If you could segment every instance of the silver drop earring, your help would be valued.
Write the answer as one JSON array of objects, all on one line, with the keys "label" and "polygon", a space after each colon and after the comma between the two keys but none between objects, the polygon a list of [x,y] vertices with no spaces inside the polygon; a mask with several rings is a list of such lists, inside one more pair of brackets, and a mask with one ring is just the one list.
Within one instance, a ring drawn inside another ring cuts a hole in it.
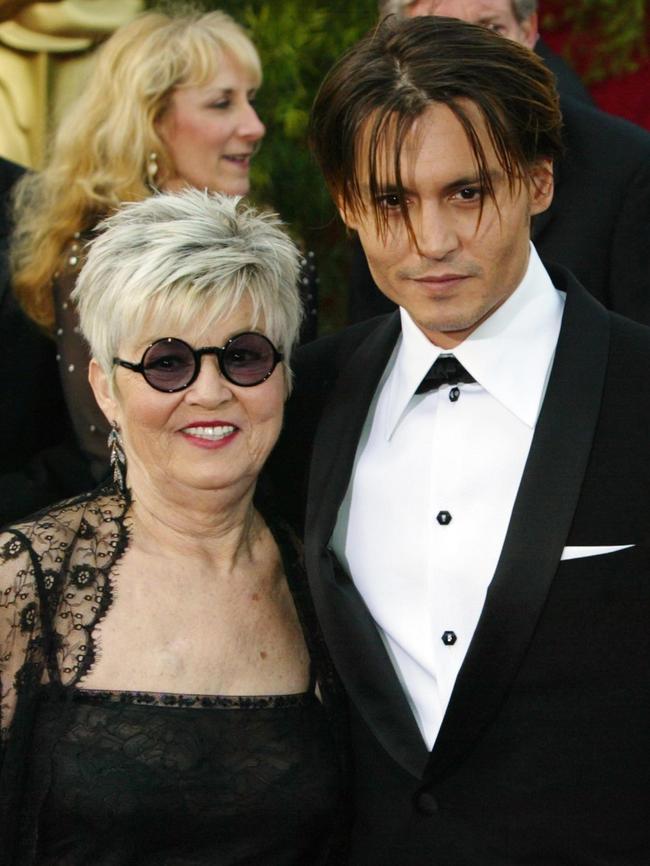
[{"label": "silver drop earring", "polygon": [[113,479],[116,488],[122,495],[127,496],[126,473],[126,458],[122,439],[119,426],[116,421],[112,421],[108,439],[108,443]]}]

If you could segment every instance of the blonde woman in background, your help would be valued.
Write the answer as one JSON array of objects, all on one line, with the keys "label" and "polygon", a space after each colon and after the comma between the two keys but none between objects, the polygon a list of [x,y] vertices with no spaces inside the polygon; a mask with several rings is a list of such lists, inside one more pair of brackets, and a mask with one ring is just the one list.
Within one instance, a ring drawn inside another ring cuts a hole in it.
[{"label": "blonde woman in background", "polygon": [[[266,131],[252,104],[263,76],[258,52],[242,28],[223,11],[178,13],[151,11],[118,29],[101,49],[88,84],[59,127],[48,164],[42,172],[26,177],[18,186],[15,213],[16,228],[11,251],[14,290],[28,314],[56,338],[63,391],[79,445],[88,458],[93,476],[99,481],[107,472],[107,427],[87,383],[88,351],[79,333],[76,310],[70,298],[83,257],[84,246],[97,222],[124,202],[142,200],[157,191],[175,191],[188,186],[236,195],[248,194],[250,163]],[[300,280],[305,307],[315,315],[313,265],[308,265]],[[302,331],[313,335],[316,321],[312,319]]]}]

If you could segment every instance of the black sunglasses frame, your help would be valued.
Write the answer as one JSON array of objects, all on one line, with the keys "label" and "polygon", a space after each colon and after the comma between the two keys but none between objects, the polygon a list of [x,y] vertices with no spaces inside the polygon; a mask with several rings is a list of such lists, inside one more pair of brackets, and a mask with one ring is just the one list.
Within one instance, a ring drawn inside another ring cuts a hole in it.
[{"label": "black sunglasses frame", "polygon": [[[195,349],[184,340],[174,337],[160,338],[147,346],[139,363],[130,362],[118,357],[113,357],[113,364],[141,374],[149,386],[162,393],[177,393],[190,387],[200,374],[202,358],[206,355],[213,355],[217,358],[220,371],[226,380],[238,387],[252,387],[261,384],[271,376],[277,365],[285,357],[276,348],[270,339],[263,334],[252,331],[247,331],[236,334],[229,338],[224,347],[208,346]],[[147,370],[144,363],[148,352],[155,346],[166,342],[175,342],[180,343],[190,351],[194,359],[194,371],[189,381],[183,385],[173,388],[161,388],[151,382],[147,377]],[[263,339],[271,347],[273,354],[273,361],[271,369],[259,380],[247,383],[242,383],[233,378],[224,367],[224,356],[235,340],[250,335]]]}]

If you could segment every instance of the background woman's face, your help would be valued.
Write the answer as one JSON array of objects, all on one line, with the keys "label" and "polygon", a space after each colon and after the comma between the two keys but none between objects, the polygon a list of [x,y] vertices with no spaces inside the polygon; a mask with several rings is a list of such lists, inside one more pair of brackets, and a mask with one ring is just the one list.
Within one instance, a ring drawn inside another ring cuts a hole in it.
[{"label": "background woman's face", "polygon": [[258,141],[264,136],[265,129],[252,104],[256,90],[257,82],[252,73],[246,70],[232,57],[224,54],[220,62],[218,74],[206,85],[177,88],[172,94],[169,105],[157,123],[157,130],[167,148],[172,161],[171,176],[161,178],[161,185],[165,190],[174,191],[187,185],[233,195],[248,194],[250,162]]}]

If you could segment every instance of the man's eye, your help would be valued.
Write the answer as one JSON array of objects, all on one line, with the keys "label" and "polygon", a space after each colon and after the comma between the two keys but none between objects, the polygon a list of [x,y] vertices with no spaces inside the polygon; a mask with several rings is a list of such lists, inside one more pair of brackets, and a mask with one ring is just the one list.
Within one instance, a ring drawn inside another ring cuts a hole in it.
[{"label": "man's eye", "polygon": [[397,193],[393,194],[388,194],[380,195],[377,199],[377,203],[380,208],[389,209],[399,209],[401,204],[401,197]]},{"label": "man's eye", "polygon": [[459,190],[455,195],[462,201],[471,202],[476,201],[480,201],[482,197],[482,190],[478,187],[467,187]]},{"label": "man's eye", "polygon": [[505,26],[501,24],[495,23],[486,25],[487,29],[502,35],[505,34],[506,30]]}]

